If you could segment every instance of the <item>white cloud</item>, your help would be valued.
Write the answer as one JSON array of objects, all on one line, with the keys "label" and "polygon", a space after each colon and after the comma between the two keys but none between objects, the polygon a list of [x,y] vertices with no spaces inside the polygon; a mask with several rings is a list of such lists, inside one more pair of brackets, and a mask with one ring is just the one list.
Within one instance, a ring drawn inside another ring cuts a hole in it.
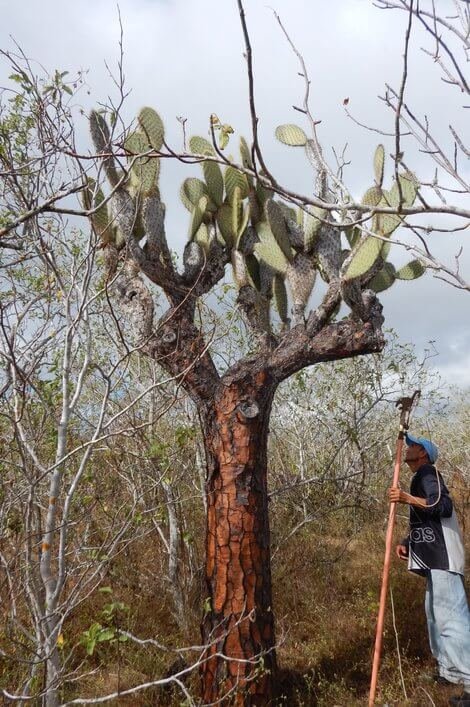
[{"label": "white cloud", "polygon": [[457,386],[462,389],[468,389],[470,392],[470,354],[468,353],[452,363],[442,364],[435,369],[446,383]]}]

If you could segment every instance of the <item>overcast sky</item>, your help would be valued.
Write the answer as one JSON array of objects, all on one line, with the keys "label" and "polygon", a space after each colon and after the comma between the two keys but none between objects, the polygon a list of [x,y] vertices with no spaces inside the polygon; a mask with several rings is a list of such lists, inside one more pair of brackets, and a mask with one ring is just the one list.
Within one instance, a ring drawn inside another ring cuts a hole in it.
[{"label": "overcast sky", "polygon": [[[315,118],[322,121],[318,129],[327,158],[334,164],[332,148],[340,153],[347,142],[347,159],[352,161],[345,174],[346,183],[357,198],[373,183],[372,156],[376,143],[383,141],[389,154],[393,151],[393,140],[358,127],[344,114],[343,99],[349,97],[349,109],[359,121],[392,133],[394,117],[378,98],[386,82],[398,89],[401,74],[406,14],[375,9],[371,0],[271,0],[246,0],[246,12],[253,48],[261,142],[269,165],[279,182],[302,193],[311,194],[312,175],[302,150],[283,146],[272,137],[279,123],[295,122],[308,129],[301,115],[291,107],[302,103],[304,87],[297,60],[277,25],[271,8],[275,8],[306,61],[312,83],[312,108]],[[250,136],[247,83],[243,39],[235,0],[122,0],[119,4],[124,30],[124,68],[127,89],[131,91],[123,112],[129,122],[144,104],[156,108],[165,121],[168,141],[177,149],[182,145],[181,125],[175,116],[187,117],[188,134],[206,134],[211,112],[233,126],[237,135]],[[111,0],[77,0],[71,4],[52,0],[22,0],[16,3],[1,0],[0,48],[13,50],[15,40],[27,55],[49,70],[87,70],[86,86],[76,99],[87,109],[118,95],[105,64],[117,75],[119,29],[117,4]],[[417,282],[400,282],[381,296],[387,326],[395,328],[404,342],[414,342],[420,355],[431,339],[440,355],[433,360],[447,381],[470,386],[470,293],[459,291],[427,275]],[[461,109],[462,99],[457,90],[442,83],[437,65],[419,49],[430,44],[419,31],[412,42],[406,102],[420,115],[427,114],[431,127],[447,147],[453,145],[447,127],[451,121],[468,143],[468,115]],[[188,217],[177,196],[179,184],[186,175],[179,165],[164,162],[162,188],[168,215],[167,231],[180,248],[186,238]],[[432,234],[429,243],[434,253],[451,265],[461,245],[468,241],[461,259],[462,273],[470,280],[470,233],[463,235]],[[423,180],[433,177],[433,166],[410,141],[404,140],[405,160]],[[409,260],[410,256],[396,245],[390,258],[398,265]],[[4,61],[0,66],[0,85],[6,86],[9,69]],[[84,123],[79,130],[85,147],[88,140]],[[438,9],[449,6],[448,0],[438,0]]]}]

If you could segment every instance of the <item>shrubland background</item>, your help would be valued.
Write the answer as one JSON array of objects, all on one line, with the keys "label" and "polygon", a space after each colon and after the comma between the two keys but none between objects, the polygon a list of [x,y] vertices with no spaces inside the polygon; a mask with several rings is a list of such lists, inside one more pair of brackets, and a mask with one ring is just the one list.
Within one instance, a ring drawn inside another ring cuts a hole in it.
[{"label": "shrubland background", "polygon": [[[429,352],[419,361],[411,346],[400,344],[390,331],[385,353],[311,368],[296,375],[277,393],[271,431],[270,456],[270,508],[274,596],[282,696],[279,705],[362,705],[367,696],[388,510],[385,494],[391,479],[398,418],[393,402],[405,392],[421,388],[424,394],[413,421],[412,432],[429,435],[440,447],[439,467],[454,498],[468,547],[470,538],[469,403],[464,391],[446,389],[427,369]],[[179,389],[137,352],[125,352],[118,340],[108,341],[100,304],[90,322],[94,365],[88,375],[67,437],[71,452],[66,464],[64,491],[74,486],[68,510],[67,571],[62,608],[63,620],[58,640],[64,667],[61,700],[96,697],[165,678],[198,661],[199,622],[204,611],[204,510],[202,446],[196,424],[197,412]],[[41,692],[42,669],[30,670],[35,648],[34,590],[47,496],[46,484],[25,449],[44,462],[55,452],[62,401],[60,350],[52,344],[19,402],[8,390],[0,403],[1,481],[0,491],[2,612],[0,687],[7,690]],[[427,680],[433,669],[428,648],[423,605],[425,581],[406,572],[405,566],[395,559],[391,577],[394,619],[389,604],[378,700],[388,704],[446,704],[446,691]],[[246,334],[230,303],[231,289],[228,284],[220,294],[220,319],[225,320],[226,336],[213,347],[226,365]],[[179,687],[149,687],[110,704],[177,705],[186,703]],[[111,365],[114,378],[109,399],[111,424],[93,445],[82,474],[77,477],[100,410],[104,368]],[[71,364],[70,387],[78,380],[82,353],[79,345]],[[183,678],[188,692],[196,697],[198,678],[196,669]],[[396,540],[407,532],[407,508],[400,507]],[[20,430],[12,424],[13,410],[21,404]],[[402,483],[406,488],[410,475],[403,468]]]}]

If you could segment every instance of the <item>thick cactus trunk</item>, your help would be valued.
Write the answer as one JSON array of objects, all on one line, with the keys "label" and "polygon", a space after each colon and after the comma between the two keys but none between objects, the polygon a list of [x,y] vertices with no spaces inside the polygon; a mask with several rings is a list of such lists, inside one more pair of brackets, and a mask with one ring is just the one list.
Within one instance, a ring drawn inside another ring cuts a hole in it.
[{"label": "thick cactus trunk", "polygon": [[207,492],[207,542],[206,575],[207,591],[202,629],[204,642],[208,646],[202,670],[203,698],[205,704],[222,699],[222,703],[240,705],[267,705],[272,700],[276,666],[273,611],[272,606],[267,486],[267,436],[274,386],[261,371],[253,378],[249,377],[223,385],[220,395],[204,420],[208,469]]}]

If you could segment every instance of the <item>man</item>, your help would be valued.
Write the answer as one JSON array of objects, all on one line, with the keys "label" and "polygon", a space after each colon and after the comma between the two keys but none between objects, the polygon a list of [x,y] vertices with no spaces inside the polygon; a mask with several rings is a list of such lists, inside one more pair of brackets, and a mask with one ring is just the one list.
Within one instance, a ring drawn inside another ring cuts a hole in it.
[{"label": "man", "polygon": [[395,547],[399,559],[408,560],[408,569],[427,577],[425,606],[431,651],[438,663],[439,674],[435,677],[440,684],[453,683],[458,684],[463,683],[464,691],[462,695],[451,698],[449,704],[455,707],[470,707],[470,614],[463,581],[464,567],[464,548],[452,501],[443,479],[434,466],[438,456],[438,449],[431,440],[406,434],[407,447],[405,461],[413,474],[409,494],[396,487],[389,488],[389,501],[410,505],[410,529],[408,537]]}]

